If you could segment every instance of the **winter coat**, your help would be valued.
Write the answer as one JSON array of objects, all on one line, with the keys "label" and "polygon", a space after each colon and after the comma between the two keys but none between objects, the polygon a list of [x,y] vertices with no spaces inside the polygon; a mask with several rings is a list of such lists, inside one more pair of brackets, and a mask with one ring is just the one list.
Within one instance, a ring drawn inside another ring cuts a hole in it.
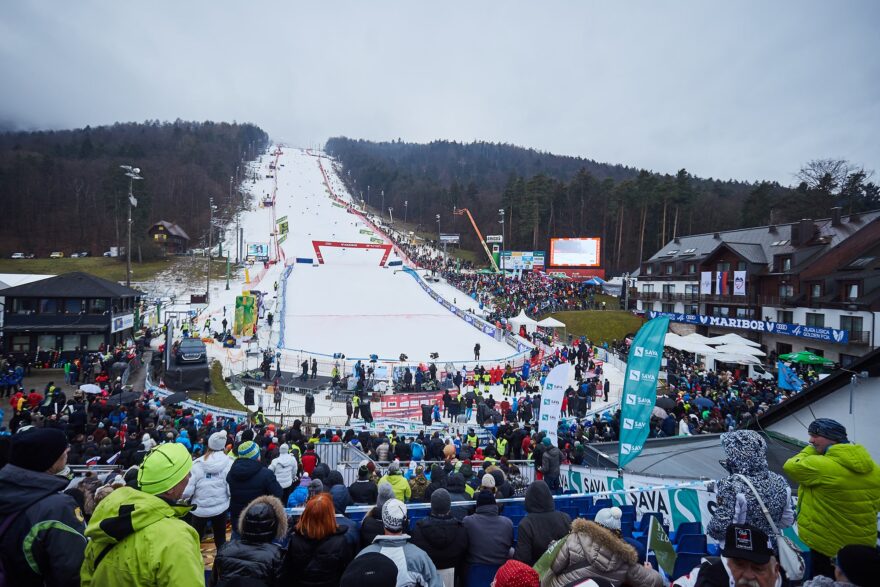
[{"label": "winter coat", "polygon": [[352,483],[348,488],[349,493],[353,503],[360,504],[375,504],[378,496],[378,489],[376,484],[368,480],[358,480]]},{"label": "winter coat", "polygon": [[226,511],[229,507],[230,499],[229,486],[226,478],[234,460],[221,452],[216,452],[211,454],[208,460],[204,456],[194,460],[189,481],[183,495],[184,498],[191,498],[191,503],[197,506],[192,514],[201,518],[210,518]]},{"label": "winter coat", "polygon": [[[718,541],[724,541],[726,529],[732,523],[746,523],[756,526],[771,537],[774,533],[760,507],[754,493],[739,475],[743,475],[752,483],[779,529],[790,526],[794,521],[789,503],[791,491],[787,482],[781,475],[769,471],[766,456],[766,446],[763,439],[753,431],[740,430],[734,432],[722,434],[721,442],[726,454],[727,468],[733,474],[719,481],[716,490],[716,500],[718,505],[708,526],[707,533]],[[737,508],[737,500],[745,500],[746,508]],[[789,513],[788,519],[783,520],[785,511]],[[741,512],[737,516],[737,509]]]},{"label": "winter coat", "polygon": [[[203,559],[200,550],[198,533],[188,524],[180,519],[190,509],[171,505],[161,498],[125,486],[112,492],[99,503],[85,533],[89,539],[80,575],[82,587],[111,585],[142,586],[146,587],[188,585],[202,585],[205,580]],[[106,552],[96,569],[96,560],[108,547],[112,547]]]},{"label": "winter coat", "polygon": [[409,482],[411,490],[411,499],[415,502],[421,502],[425,500],[426,490],[429,486],[429,482],[423,474],[419,474],[412,478]]},{"label": "winter coat", "polygon": [[423,497],[424,502],[429,503],[433,492],[440,488],[446,488],[447,486],[448,476],[446,471],[441,467],[437,467],[436,469],[432,468],[431,479],[425,490]]},{"label": "winter coat", "polygon": [[316,466],[319,462],[319,458],[314,450],[307,450],[301,457],[302,466],[303,470],[311,476]]},{"label": "winter coat", "polygon": [[863,446],[855,444],[835,444],[828,447],[824,455],[818,454],[813,446],[809,445],[785,463],[784,470],[789,477],[799,484],[798,495],[798,535],[810,548],[828,556],[834,556],[842,546],[855,544],[874,545],[877,539],[877,513],[880,508],[880,469]]},{"label": "winter coat", "polygon": [[859,587],[851,582],[838,582],[831,578],[820,575],[803,583],[803,587]]},{"label": "winter coat", "polygon": [[438,569],[456,568],[463,569],[464,559],[468,549],[468,534],[461,521],[450,514],[443,516],[432,514],[417,522],[412,534],[412,543],[425,551]]},{"label": "winter coat", "polygon": [[402,474],[386,474],[380,479],[379,484],[386,482],[392,485],[395,494],[395,498],[401,501],[406,502],[410,501],[412,491],[408,481]]},{"label": "winter coat", "polygon": [[364,516],[361,523],[360,536],[360,543],[362,548],[371,544],[376,537],[384,534],[384,526],[381,517],[381,512],[374,508]]},{"label": "winter coat", "polygon": [[337,587],[345,569],[354,557],[355,551],[346,539],[347,527],[338,527],[335,533],[319,541],[307,537],[296,530],[291,534],[284,562],[284,572],[286,580],[283,584],[298,587]]},{"label": "winter coat", "polygon": [[541,471],[544,476],[559,476],[560,472],[560,465],[562,457],[562,454],[558,447],[552,446],[543,451],[541,462]]},{"label": "winter coat", "polygon": [[[465,489],[465,481],[463,476],[457,472],[449,476],[446,489],[449,493],[452,502],[469,501],[473,501],[472,497],[468,495]],[[458,519],[463,520],[468,514],[468,507],[462,506],[452,506],[451,511],[452,515]]]},{"label": "winter coat", "polygon": [[[70,586],[79,586],[79,569],[82,564],[86,540],[82,514],[71,496],[61,493],[67,485],[67,479],[45,473],[30,471],[7,463],[0,472],[0,520],[16,512],[20,512],[5,533],[0,544],[0,553],[7,576],[8,584],[24,587],[49,585]],[[26,560],[26,556],[31,560],[36,569],[32,569]],[[43,527],[42,531],[33,531],[39,524]],[[32,540],[25,539],[34,532]]]},{"label": "winter coat", "polygon": [[572,524],[571,531],[551,564],[550,570],[541,583],[541,587],[563,587],[576,581],[592,577],[603,578],[611,582],[614,587],[619,587],[624,584],[642,587],[660,587],[664,585],[661,575],[656,571],[648,569],[638,563],[635,550],[609,530],[593,522],[577,518]]},{"label": "winter coat", "polygon": [[274,475],[268,468],[256,460],[238,458],[232,465],[227,475],[227,481],[230,493],[230,512],[232,520],[233,530],[237,531],[238,516],[245,506],[255,498],[264,495],[273,495],[282,500],[283,492]]},{"label": "winter coat", "polygon": [[502,565],[509,558],[510,550],[513,545],[513,523],[509,518],[498,516],[498,505],[484,505],[476,508],[475,513],[464,518],[463,524],[468,534],[469,550],[466,561],[470,564]]},{"label": "winter coat", "polygon": [[[266,537],[252,535],[243,530],[240,540],[226,542],[216,555],[209,585],[213,587],[236,587],[243,584],[259,587],[280,587],[284,557],[283,549]],[[271,517],[275,518],[277,530],[274,539],[282,539],[286,534],[286,514],[280,503],[265,496],[254,500],[271,505],[271,512],[259,517],[259,527],[272,522]]]},{"label": "winter coat", "polygon": [[530,566],[534,565],[540,557],[547,549],[551,542],[565,537],[569,532],[571,520],[568,514],[556,510],[549,488],[545,482],[537,481],[530,484],[527,490],[524,503],[527,514],[518,526],[517,537],[517,544],[514,558]]},{"label": "winter coat", "polygon": [[397,587],[413,587],[417,586],[436,587],[443,587],[444,583],[437,572],[435,565],[424,551],[409,542],[410,537],[405,534],[390,536],[380,536],[359,554],[378,552],[388,557],[398,566]]},{"label": "winter coat", "polygon": [[295,457],[287,453],[283,453],[273,460],[269,466],[269,470],[273,472],[279,485],[284,489],[290,487],[297,475],[297,471],[298,465]]}]

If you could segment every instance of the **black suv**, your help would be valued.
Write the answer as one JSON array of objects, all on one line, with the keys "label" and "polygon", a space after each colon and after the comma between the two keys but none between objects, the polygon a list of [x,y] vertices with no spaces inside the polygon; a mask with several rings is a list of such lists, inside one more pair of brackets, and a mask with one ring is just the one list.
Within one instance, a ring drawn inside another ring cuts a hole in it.
[{"label": "black suv", "polygon": [[175,360],[178,365],[190,363],[207,363],[206,345],[201,340],[194,338],[184,338],[179,342],[174,351]]}]

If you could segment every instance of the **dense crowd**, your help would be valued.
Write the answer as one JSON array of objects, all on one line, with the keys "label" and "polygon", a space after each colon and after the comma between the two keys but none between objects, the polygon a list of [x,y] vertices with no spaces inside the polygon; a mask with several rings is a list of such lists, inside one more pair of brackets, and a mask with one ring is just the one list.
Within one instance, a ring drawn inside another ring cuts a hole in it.
[{"label": "dense crowd", "polygon": [[[0,557],[11,585],[198,585],[206,579],[199,544],[210,529],[217,550],[209,585],[458,585],[475,568],[491,569],[496,586],[544,585],[665,586],[663,576],[648,562],[645,544],[622,532],[622,511],[614,506],[597,511],[592,519],[575,519],[556,509],[552,495],[561,491],[560,469],[570,454],[528,424],[502,423],[494,440],[482,445],[473,429],[461,435],[310,429],[297,420],[289,429],[265,421],[259,413],[252,423],[164,407],[144,396],[116,425],[92,404],[86,410],[85,433],[93,437],[103,430],[122,446],[121,453],[109,459],[119,469],[72,478],[69,472],[80,430],[68,420],[23,415],[16,434],[0,439],[0,511],[11,521],[2,534]],[[785,464],[786,476],[799,484],[798,535],[811,547],[814,572],[851,580],[833,584],[818,578],[807,585],[871,585],[880,560],[874,545],[880,492],[880,470],[862,446],[848,442],[845,428],[833,420],[818,419],[809,426],[810,445]],[[768,470],[765,439],[752,431],[738,430],[721,436],[729,476],[717,482],[715,509],[707,531],[720,544],[720,554],[674,582],[681,587],[742,585],[787,586],[775,533],[795,522],[788,479]],[[349,442],[369,455],[357,468],[357,479],[346,485],[341,473],[321,462],[317,445],[328,442]],[[515,527],[499,499],[524,496],[525,517]],[[416,502],[430,504],[430,514],[411,524],[407,507]],[[358,522],[346,513],[352,505],[367,505],[369,510]],[[536,481],[526,483],[521,467],[535,464]]]}]

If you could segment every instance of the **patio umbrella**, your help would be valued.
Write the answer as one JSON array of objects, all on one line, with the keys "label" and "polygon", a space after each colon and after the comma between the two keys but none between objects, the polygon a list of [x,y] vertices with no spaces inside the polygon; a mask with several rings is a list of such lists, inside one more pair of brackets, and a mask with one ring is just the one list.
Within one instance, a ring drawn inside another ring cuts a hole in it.
[{"label": "patio umbrella", "polygon": [[796,353],[791,353],[780,355],[778,358],[783,361],[800,364],[819,365],[830,365],[834,363],[833,361],[819,356],[812,352],[804,350]]},{"label": "patio umbrella", "polygon": [[188,399],[186,392],[176,392],[162,399],[162,403],[165,405],[177,404]]},{"label": "patio umbrella", "polygon": [[745,345],[757,347],[760,347],[760,343],[751,340],[733,333],[729,333],[721,336],[713,337],[708,344],[724,344]]},{"label": "patio umbrella", "polygon": [[652,416],[655,416],[661,419],[664,419],[668,417],[668,413],[662,408],[658,406],[655,406],[652,410]]},{"label": "patio umbrella", "polygon": [[111,396],[107,401],[107,405],[120,405],[132,403],[136,401],[140,398],[142,394],[140,392],[128,391]]},{"label": "patio umbrella", "polygon": [[757,348],[743,344],[723,344],[714,348],[717,352],[741,355],[766,356],[766,353]]},{"label": "patio umbrella", "polygon": [[85,384],[79,387],[80,390],[87,394],[98,394],[102,392],[101,387],[95,384]]}]

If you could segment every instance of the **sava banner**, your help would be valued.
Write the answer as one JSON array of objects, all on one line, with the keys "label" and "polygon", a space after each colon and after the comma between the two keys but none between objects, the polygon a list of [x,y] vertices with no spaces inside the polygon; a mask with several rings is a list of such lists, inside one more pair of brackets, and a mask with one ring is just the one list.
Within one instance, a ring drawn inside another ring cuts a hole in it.
[{"label": "sava banner", "polygon": [[628,357],[623,394],[620,434],[619,466],[623,468],[640,453],[649,431],[649,423],[656,400],[657,379],[661,363],[665,338],[669,322],[669,318],[654,318],[642,326],[633,340]]},{"label": "sava banner", "polygon": [[552,369],[545,380],[541,397],[541,402],[539,414],[539,425],[538,430],[546,432],[555,446],[558,442],[557,432],[561,414],[562,401],[565,390],[569,384],[571,365],[567,363],[561,363]]}]

